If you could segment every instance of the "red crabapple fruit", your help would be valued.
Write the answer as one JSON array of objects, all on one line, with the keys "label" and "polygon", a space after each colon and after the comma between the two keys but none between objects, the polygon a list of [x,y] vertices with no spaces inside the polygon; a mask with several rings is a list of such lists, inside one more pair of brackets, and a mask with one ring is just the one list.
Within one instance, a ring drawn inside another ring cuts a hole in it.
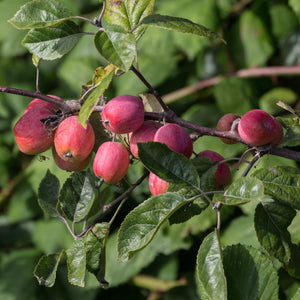
[{"label": "red crabapple fruit", "polygon": [[150,141],[153,141],[155,133],[156,133],[158,127],[156,125],[153,121],[145,121],[137,130],[131,133],[129,138],[130,146],[130,150],[133,155],[137,158],[139,158],[138,155],[138,148],[137,143],[142,143]]},{"label": "red crabapple fruit", "polygon": [[33,155],[41,153],[45,151],[50,148],[53,143],[53,133],[46,128],[46,127],[40,120],[52,114],[51,110],[44,108],[37,108],[29,111],[20,118],[15,125],[13,129],[13,132],[20,151],[26,154]]},{"label": "red crabapple fruit", "polygon": [[55,163],[60,169],[72,172],[72,171],[79,172],[84,170],[89,164],[91,160],[92,154],[92,152],[86,159],[79,161],[66,161],[61,158],[57,153],[54,146],[52,148],[52,155]]},{"label": "red crabapple fruit", "polygon": [[248,144],[255,146],[261,146],[271,142],[273,138],[276,134],[276,129],[277,127],[275,123],[274,119],[271,115],[264,111],[257,109],[249,111],[242,116],[239,122],[238,127],[238,132],[241,138]]},{"label": "red crabapple fruit", "polygon": [[[230,183],[232,178],[230,169],[227,163],[225,162],[220,164],[219,164],[215,173],[216,184],[217,188],[223,187],[229,184]],[[210,158],[211,162],[213,163],[217,161],[223,161],[224,159],[219,153],[209,150],[205,150],[196,155],[198,156],[196,157],[206,157]]]},{"label": "red crabapple fruit", "polygon": [[275,127],[276,125],[274,132],[275,132],[273,137],[271,141],[271,144],[275,146],[278,146],[280,143],[282,139],[284,134],[282,126],[280,123],[275,117],[271,116],[273,119],[275,123]]},{"label": "red crabapple fruit", "polygon": [[166,124],[158,129],[154,137],[154,142],[158,142],[166,144],[170,149],[174,151],[182,154],[188,158],[192,155],[193,151],[193,143],[187,131],[180,126],[176,124]]},{"label": "red crabapple fruit", "polygon": [[[234,121],[240,118],[240,116],[236,114],[232,113],[228,113],[221,117],[218,122],[216,128],[219,130],[225,131],[229,131],[232,129],[232,125]],[[220,138],[222,142],[226,143],[227,144],[234,144],[238,142],[225,138]]]},{"label": "red crabapple fruit", "polygon": [[150,172],[149,177],[149,187],[151,194],[155,196],[164,193],[166,193],[168,186],[168,182],[160,178],[156,175],[154,173]]},{"label": "red crabapple fruit", "polygon": [[105,128],[114,133],[121,134],[128,133],[132,132],[136,130],[143,124],[144,120],[144,106],[142,101],[137,97],[129,95],[122,95],[114,98],[109,101],[105,106],[101,114],[102,121]]},{"label": "red crabapple fruit", "polygon": [[105,182],[110,184],[114,184],[120,181],[125,175],[128,169],[130,161],[129,154],[125,146],[118,142],[103,142],[98,149],[94,159],[93,166],[94,173],[98,176],[102,178]]},{"label": "red crabapple fruit", "polygon": [[[24,112],[25,113],[29,111],[30,110],[37,108],[46,108],[52,111],[57,108],[54,104],[48,102],[40,99],[39,98],[35,98],[30,102]],[[52,97],[58,100],[63,101],[62,99],[54,95],[48,95],[46,96]]]},{"label": "red crabapple fruit", "polygon": [[86,129],[78,121],[78,116],[72,116],[63,120],[59,125],[55,133],[54,140],[55,149],[60,158],[66,161],[72,162],[77,161],[82,161],[86,159],[90,154],[93,148],[95,142],[95,138],[94,131],[88,120]]}]

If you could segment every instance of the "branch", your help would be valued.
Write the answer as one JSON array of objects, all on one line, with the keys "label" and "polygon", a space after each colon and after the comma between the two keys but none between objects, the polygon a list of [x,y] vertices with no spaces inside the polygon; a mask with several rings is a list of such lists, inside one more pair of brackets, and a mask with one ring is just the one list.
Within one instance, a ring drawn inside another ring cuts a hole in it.
[{"label": "branch", "polygon": [[[225,75],[228,78],[232,77],[249,78],[255,77],[276,76],[283,76],[300,75],[300,64],[295,66],[280,66],[244,69],[239,70],[234,73]],[[198,81],[197,83],[187,87],[182,88],[178,90],[165,95],[162,98],[165,103],[169,103],[181,98],[189,95],[199,90],[218,84],[224,76],[219,75],[208,79]]]}]

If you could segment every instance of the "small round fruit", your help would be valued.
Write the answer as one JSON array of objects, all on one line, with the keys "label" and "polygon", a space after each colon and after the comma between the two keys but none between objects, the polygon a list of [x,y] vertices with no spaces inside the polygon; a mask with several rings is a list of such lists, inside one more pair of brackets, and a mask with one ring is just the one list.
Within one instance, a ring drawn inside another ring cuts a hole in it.
[{"label": "small round fruit", "polygon": [[88,120],[86,123],[86,129],[78,122],[78,116],[72,116],[63,120],[59,125],[55,133],[54,139],[54,143],[57,154],[64,160],[69,162],[82,161],[86,159],[90,154],[93,148],[95,142],[95,138],[94,131]]},{"label": "small round fruit", "polygon": [[90,162],[91,161],[92,153],[85,159],[81,161],[66,161],[59,157],[55,150],[55,147],[52,147],[52,155],[55,163],[60,169],[72,172],[72,171],[79,172],[84,170],[85,169],[86,169]]},{"label": "small round fruit", "polygon": [[[38,108],[46,108],[53,112],[53,110],[57,109],[57,107],[53,104],[46,101],[42,100],[38,98],[35,98],[30,102],[24,112],[25,113],[26,113],[30,110]],[[58,100],[63,101],[62,99],[54,95],[46,95],[52,97]]]},{"label": "small round fruit", "polygon": [[[230,169],[227,163],[225,162],[220,164],[219,164],[215,173],[216,185],[218,189],[227,185],[231,182],[232,178]],[[210,158],[211,162],[213,163],[217,161],[223,161],[224,159],[219,153],[209,150],[205,150],[196,155],[198,156],[196,157],[206,157]]]},{"label": "small round fruit", "polygon": [[[221,117],[218,122],[216,128],[219,130],[225,131],[229,131],[232,129],[232,125],[234,121],[240,118],[240,116],[236,114],[232,113],[228,113]],[[225,138],[220,138],[222,142],[226,143],[227,144],[234,144],[238,142]]]},{"label": "small round fruit", "polygon": [[248,112],[242,116],[238,126],[238,132],[241,138],[248,144],[255,146],[259,146],[264,145],[270,142],[275,134],[276,130],[276,126],[274,120],[271,115],[264,111],[257,109],[255,109]]},{"label": "small round fruit", "polygon": [[166,192],[168,188],[168,182],[160,178],[156,175],[154,173],[150,172],[149,177],[149,188],[151,193],[155,196]]},{"label": "small round fruit", "polygon": [[44,125],[40,120],[52,114],[52,112],[45,108],[37,108],[29,111],[20,118],[15,125],[13,129],[13,132],[20,151],[26,154],[33,155],[41,153],[45,151],[50,148],[53,143],[53,133],[47,129]]},{"label": "small round fruit", "polygon": [[275,131],[274,137],[272,138],[271,143],[274,146],[278,146],[280,143],[282,139],[284,134],[283,129],[281,124],[276,118],[272,116],[273,120],[274,120],[275,124],[276,127],[274,131]]},{"label": "small round fruit", "polygon": [[95,174],[103,179],[107,183],[114,184],[120,181],[125,175],[128,169],[130,161],[129,154],[127,150],[124,145],[118,142],[105,142],[98,148],[93,164],[93,169]]},{"label": "small round fruit", "polygon": [[139,158],[138,155],[138,148],[137,143],[142,143],[150,141],[153,141],[155,133],[156,133],[157,129],[154,122],[150,121],[145,121],[140,128],[130,134],[129,143],[130,141],[130,150],[133,155],[137,158]]},{"label": "small round fruit", "polygon": [[176,124],[166,124],[158,129],[154,137],[154,141],[166,144],[170,149],[174,151],[182,154],[188,158],[192,155],[193,151],[193,143],[187,131],[180,126]]},{"label": "small round fruit", "polygon": [[137,97],[129,95],[121,95],[123,96],[118,96],[110,100],[105,106],[101,114],[102,121],[105,128],[114,133],[121,134],[128,133],[132,132],[136,130],[143,124],[144,120],[144,107],[142,101]]}]

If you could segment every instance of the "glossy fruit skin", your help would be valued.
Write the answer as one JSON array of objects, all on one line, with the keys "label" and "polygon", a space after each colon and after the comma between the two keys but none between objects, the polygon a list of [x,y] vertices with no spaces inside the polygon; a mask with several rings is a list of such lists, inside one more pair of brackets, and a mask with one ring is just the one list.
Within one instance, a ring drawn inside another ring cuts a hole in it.
[{"label": "glossy fruit skin", "polygon": [[[231,182],[232,178],[230,169],[227,163],[225,162],[220,164],[219,164],[215,173],[216,185],[217,189],[221,188],[227,185]],[[223,161],[224,159],[220,154],[214,151],[209,150],[205,150],[196,155],[198,156],[197,157],[209,157],[212,163],[218,161]]]},{"label": "glossy fruit skin", "polygon": [[128,169],[130,161],[129,154],[127,150],[124,145],[118,142],[105,142],[98,148],[93,164],[93,168],[95,175],[101,177],[105,182],[110,184],[114,184],[120,181],[125,175]]},{"label": "glossy fruit skin", "polygon": [[90,162],[91,161],[92,153],[85,159],[81,161],[66,161],[59,157],[56,151],[54,145],[52,148],[52,155],[55,163],[60,169],[72,172],[74,171],[77,172],[84,171],[82,170],[86,169]]},{"label": "glossy fruit skin", "polygon": [[284,134],[283,129],[281,124],[275,117],[271,116],[273,119],[276,127],[275,128],[275,133],[273,139],[272,137],[271,144],[274,146],[278,146],[280,143],[282,139]]},{"label": "glossy fruit skin", "polygon": [[150,172],[149,177],[149,187],[151,194],[155,196],[164,193],[166,193],[168,186],[168,182],[160,178],[154,174],[155,173]]},{"label": "glossy fruit skin", "polygon": [[[232,126],[232,123],[236,120],[240,118],[240,116],[236,114],[232,113],[227,113],[229,114],[226,114],[220,118],[217,124],[217,130],[228,131],[230,131]],[[227,144],[234,144],[238,142],[225,138],[220,138],[221,141]]]},{"label": "glossy fruit skin", "polygon": [[137,143],[142,143],[150,141],[153,141],[154,137],[155,134],[158,128],[157,127],[153,121],[145,121],[140,128],[130,134],[129,140],[130,144],[130,150],[133,155],[137,158],[139,158],[138,155],[138,148]]},{"label": "glossy fruit skin", "polygon": [[144,120],[144,106],[141,100],[137,97],[129,95],[121,95],[123,96],[118,96],[110,100],[105,106],[101,114],[101,118],[103,122],[104,127],[110,131],[114,133],[121,134],[128,133],[132,132],[136,130],[143,124]]},{"label": "glossy fruit skin", "polygon": [[254,146],[260,146],[270,143],[276,132],[276,125],[273,117],[264,111],[257,109],[255,109],[248,112],[242,116],[238,126],[238,132],[241,138],[248,144]]},{"label": "glossy fruit skin", "polygon": [[33,155],[41,153],[45,151],[50,148],[53,143],[53,133],[48,130],[40,120],[52,114],[52,112],[45,108],[38,108],[30,110],[26,113],[18,120],[13,129],[13,132],[20,151],[26,154]]},{"label": "glossy fruit skin", "polygon": [[170,149],[174,151],[182,154],[188,158],[192,155],[193,151],[193,143],[189,135],[186,130],[185,130],[180,126],[176,124],[166,124],[158,129],[154,137],[154,142],[158,142],[166,144]]},{"label": "glossy fruit skin", "polygon": [[78,116],[72,116],[63,120],[59,125],[55,133],[54,140],[55,149],[60,158],[66,161],[72,162],[81,161],[85,160],[90,154],[93,148],[95,141],[95,136],[94,131],[88,120],[86,130],[78,121]]},{"label": "glossy fruit skin", "polygon": [[[24,112],[25,113],[29,111],[30,110],[38,108],[44,108],[48,109],[52,112],[54,112],[55,108],[56,109],[58,108],[53,104],[46,101],[42,100],[38,98],[35,98],[30,102]],[[46,95],[52,97],[58,100],[63,101],[62,99],[54,95]]]}]

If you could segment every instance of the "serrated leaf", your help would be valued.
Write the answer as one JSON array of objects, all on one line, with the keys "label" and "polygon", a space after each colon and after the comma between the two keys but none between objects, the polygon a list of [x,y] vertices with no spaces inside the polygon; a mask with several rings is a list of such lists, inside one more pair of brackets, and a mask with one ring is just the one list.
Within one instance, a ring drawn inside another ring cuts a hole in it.
[{"label": "serrated leaf", "polygon": [[60,254],[50,254],[42,256],[36,266],[34,270],[34,275],[37,279],[40,285],[43,285],[47,287],[51,287],[54,285],[56,278],[56,274],[58,266],[61,260],[64,256],[66,251],[62,250]]},{"label": "serrated leaf", "polygon": [[227,281],[228,295],[228,299],[262,299],[269,300],[278,299],[278,292],[279,288],[278,281],[278,276],[275,268],[271,260],[264,254],[261,251],[250,246],[236,245],[224,248],[223,255],[223,262],[225,274]]},{"label": "serrated leaf", "polygon": [[85,285],[86,262],[86,260],[85,237],[86,236],[83,236],[74,241],[71,247],[66,251],[67,257],[68,277],[68,281],[72,284],[77,286],[84,287]]},{"label": "serrated leaf", "polygon": [[195,23],[187,19],[183,18],[163,15],[157,14],[151,14],[143,19],[140,23],[141,25],[157,27],[164,29],[175,31],[183,33],[188,33],[211,38],[216,38],[222,40],[225,44],[225,41],[221,38],[216,33],[205,27],[201,25]]},{"label": "serrated leaf", "polygon": [[300,209],[300,174],[293,172],[293,168],[287,169],[291,171],[284,171],[284,169],[275,167],[276,168],[267,168],[254,172],[251,176],[259,178],[263,182],[265,190],[265,194],[267,194],[278,200],[287,204],[296,209]]},{"label": "serrated leaf", "polygon": [[22,41],[22,45],[28,49],[30,53],[42,59],[47,60],[52,60],[57,59],[61,57],[70,51],[76,44],[83,35],[75,23],[71,21],[64,21],[64,22],[52,27],[43,28],[39,28],[30,30]]},{"label": "serrated leaf", "polygon": [[97,82],[94,82],[94,85],[91,90],[84,102],[84,103],[81,108],[78,117],[78,121],[85,129],[86,127],[86,122],[90,116],[93,111],[94,107],[98,102],[100,97],[109,86],[114,76],[115,72],[115,68],[113,65],[109,65],[104,68],[105,67],[99,67],[96,69],[94,77],[97,76]]},{"label": "serrated leaf", "polygon": [[132,64],[134,60],[136,51],[136,41],[134,35],[125,31],[122,27],[114,25],[107,25],[104,31],[99,31],[95,34],[94,39],[94,45],[96,49],[103,58],[118,68],[123,71],[128,71]]},{"label": "serrated leaf", "polygon": [[121,225],[118,234],[117,248],[118,254],[118,259],[121,261],[127,261],[136,253],[144,248],[150,243],[160,227],[171,215],[186,203],[185,198],[177,193],[168,193],[167,193],[152,197],[142,203],[128,214]]},{"label": "serrated leaf", "polygon": [[199,187],[200,181],[199,177],[196,170],[190,160],[181,154],[175,152],[171,150],[164,144],[156,142],[148,142],[146,143],[138,143],[138,154],[140,159],[145,166],[152,172],[161,178],[169,182],[177,184],[186,184],[193,187]]},{"label": "serrated leaf", "polygon": [[[104,16],[106,21],[110,24],[113,24],[121,26],[125,29],[126,33],[127,32],[131,31],[142,19],[152,13],[154,8],[155,0],[127,0],[121,1],[107,0],[106,8]],[[136,38],[140,37],[144,29],[143,28],[139,28],[134,31]]]},{"label": "serrated leaf", "polygon": [[59,215],[56,208],[58,201],[60,186],[59,179],[48,170],[45,176],[42,180],[39,186],[38,193],[38,202],[40,206],[44,212],[45,213],[53,217],[57,217]]},{"label": "serrated leaf", "polygon": [[95,188],[95,184],[93,176],[87,171],[78,173],[74,173],[67,179],[62,188],[60,192],[58,206],[69,220],[76,222],[82,221],[88,214],[92,207],[94,202],[97,198],[97,189]]},{"label": "serrated leaf", "polygon": [[59,2],[51,0],[34,0],[23,5],[20,9],[9,22],[17,28],[20,29],[27,29],[40,28],[50,26],[52,26],[72,17],[72,12],[66,8]]},{"label": "serrated leaf", "polygon": [[223,267],[222,256],[222,252],[217,232],[215,231],[206,236],[201,245],[198,252],[197,259],[196,271],[197,279],[197,283],[199,287],[199,291],[201,299],[227,299],[227,287],[226,280]]},{"label": "serrated leaf", "polygon": [[225,191],[224,195],[218,194],[215,195],[215,200],[227,205],[238,205],[246,203],[252,201],[262,199],[264,195],[264,188],[263,184],[259,179],[250,177],[244,177],[238,179],[231,184]]}]

